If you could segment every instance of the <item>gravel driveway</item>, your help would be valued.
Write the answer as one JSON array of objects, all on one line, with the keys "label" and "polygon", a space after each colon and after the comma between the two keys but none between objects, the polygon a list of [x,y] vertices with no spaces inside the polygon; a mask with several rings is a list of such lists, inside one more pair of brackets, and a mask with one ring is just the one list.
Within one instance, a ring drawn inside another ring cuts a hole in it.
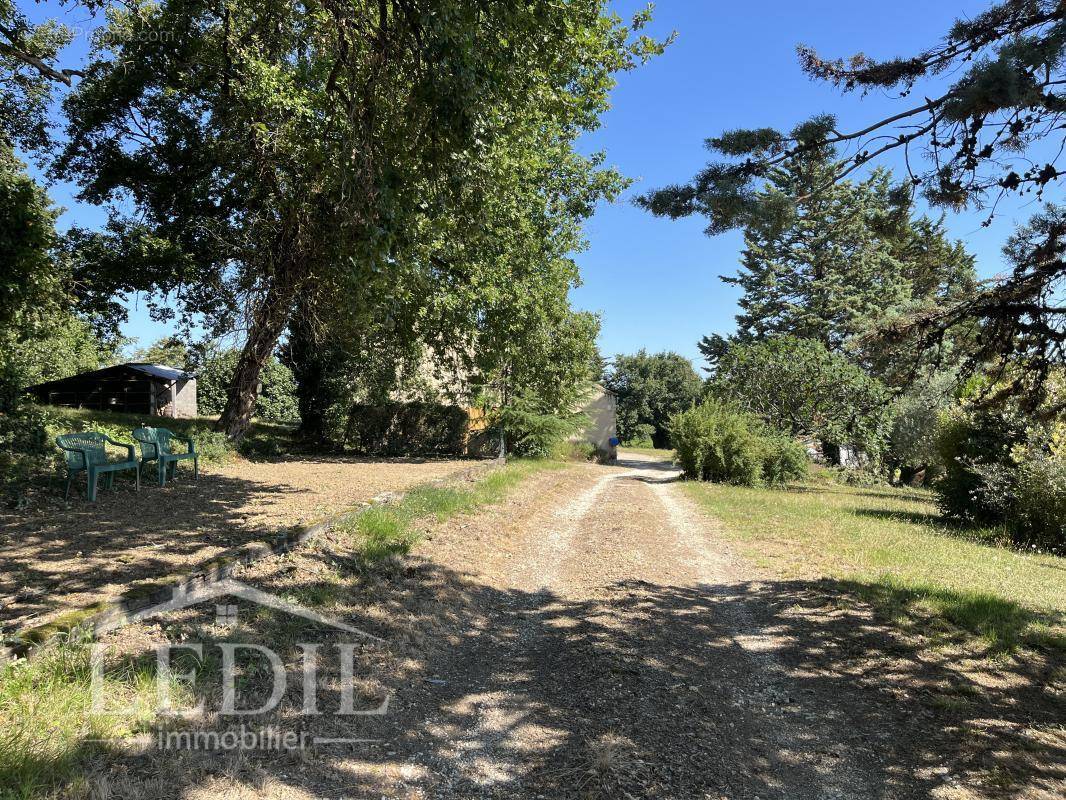
[{"label": "gravel driveway", "polygon": [[[356,688],[369,708],[390,697],[384,716],[302,715],[300,693],[292,690],[266,723],[320,737],[356,738],[365,744],[324,744],[283,754],[109,752],[93,779],[124,797],[313,799],[330,798],[448,799],[633,798],[688,800],[892,800],[1062,797],[1066,776],[1061,720],[1025,663],[1001,663],[978,684],[953,653],[932,651],[835,585],[770,579],[732,553],[714,522],[690,504],[667,463],[624,454],[617,466],[582,465],[535,474],[498,505],[442,523],[426,521],[426,537],[408,557],[368,568],[349,556],[344,539],[326,540],[239,571],[235,577],[276,595],[298,599],[386,641],[360,650]],[[190,616],[115,634],[128,649],[162,636],[199,641],[211,630],[211,607]],[[243,632],[272,647],[327,633],[281,622],[277,628],[244,627]],[[289,650],[290,686],[299,686],[300,650]],[[340,687],[332,682],[320,705],[334,708]],[[214,718],[203,721],[208,728],[235,724]],[[951,686],[958,702],[940,704]],[[336,663],[325,663],[321,674],[335,674]]]}]

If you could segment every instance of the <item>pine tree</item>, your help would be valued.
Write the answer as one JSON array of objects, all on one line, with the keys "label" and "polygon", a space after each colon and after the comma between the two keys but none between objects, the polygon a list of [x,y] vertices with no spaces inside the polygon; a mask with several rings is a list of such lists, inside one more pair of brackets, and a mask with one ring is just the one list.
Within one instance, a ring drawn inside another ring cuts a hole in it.
[{"label": "pine tree", "polygon": [[[736,276],[722,276],[723,281],[742,290],[736,333],[731,338],[705,337],[699,346],[713,364],[733,341],[747,342],[785,335],[817,340],[834,352],[844,350],[892,309],[954,296],[974,288],[973,261],[961,245],[948,240],[941,221],[913,217],[913,199],[894,185],[889,171],[877,170],[864,182],[832,181],[837,166],[831,150],[825,149],[776,167],[768,174],[766,184],[758,193],[745,231],[741,264]],[[856,353],[861,361],[880,361],[879,353]]]}]

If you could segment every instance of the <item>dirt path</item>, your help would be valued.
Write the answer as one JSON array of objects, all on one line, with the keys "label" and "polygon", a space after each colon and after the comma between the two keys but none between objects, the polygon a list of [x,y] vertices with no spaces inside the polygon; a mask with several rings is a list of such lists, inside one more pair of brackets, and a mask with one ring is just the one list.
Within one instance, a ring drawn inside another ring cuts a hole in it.
[{"label": "dirt path", "polygon": [[[269,756],[197,754],[112,757],[96,779],[132,787],[122,797],[245,798],[379,798],[421,800],[453,798],[675,798],[679,800],[890,800],[1060,797],[1066,770],[1052,740],[1023,780],[1018,769],[1054,723],[1039,706],[1039,683],[965,694],[966,715],[934,702],[964,688],[954,668],[873,615],[860,603],[811,582],[768,580],[730,551],[714,522],[691,506],[669,465],[640,455],[611,466],[583,465],[536,474],[498,505],[430,527],[426,538],[410,556],[369,571],[350,571],[341,543],[298,551],[237,576],[275,594],[307,599],[332,586],[324,611],[383,637],[389,645],[361,654],[359,692],[371,706],[390,693],[389,712],[375,717],[300,716],[300,696],[288,699],[274,723],[328,737],[365,737],[370,743]],[[272,647],[305,634],[283,628],[258,632]]]},{"label": "dirt path", "polygon": [[101,491],[97,503],[89,503],[75,491],[67,502],[57,494],[29,513],[0,510],[0,634],[43,623],[59,613],[121,594],[139,580],[157,580],[212,558],[227,548],[255,540],[272,539],[281,528],[342,511],[385,491],[394,491],[468,470],[475,462],[457,459],[375,459],[341,456],[253,462],[241,459],[225,465],[205,467],[198,482],[191,481],[184,470],[180,479],[160,488],[144,475],[142,490],[135,494],[131,481],[116,483],[115,490]]},{"label": "dirt path", "polygon": [[677,475],[667,464],[640,458],[611,467],[587,468],[558,487],[552,499],[522,508],[506,530],[494,531],[492,518],[470,522],[461,540],[442,533],[422,551],[484,587],[473,593],[470,626],[454,635],[455,644],[428,661],[431,690],[401,717],[425,722],[413,735],[408,723],[405,759],[419,779],[391,788],[396,796],[457,797],[543,797],[580,796],[710,798],[874,798],[885,781],[856,733],[841,726],[833,699],[805,693],[773,657],[774,636],[752,620],[757,611],[735,596],[737,585],[749,576],[670,482]]}]

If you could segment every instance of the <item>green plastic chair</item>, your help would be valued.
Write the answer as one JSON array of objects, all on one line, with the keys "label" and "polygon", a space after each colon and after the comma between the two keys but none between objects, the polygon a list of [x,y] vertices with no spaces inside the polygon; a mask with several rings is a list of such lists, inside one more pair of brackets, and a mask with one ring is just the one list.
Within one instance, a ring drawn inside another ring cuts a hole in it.
[{"label": "green plastic chair", "polygon": [[[105,488],[112,488],[114,472],[134,469],[136,476],[136,490],[140,489],[139,472],[139,465],[134,452],[134,446],[113,440],[100,432],[89,432],[63,434],[55,438],[56,443],[64,452],[67,471],[67,479],[64,500],[69,497],[71,483],[78,472],[86,472],[86,491],[88,500],[93,503],[96,499],[98,478],[101,472],[106,474]],[[105,447],[105,442],[127,449],[127,459],[120,461],[111,461]]]},{"label": "green plastic chair", "polygon": [[[177,461],[192,459],[194,468],[194,480],[198,478],[198,457],[193,439],[175,434],[168,429],[148,427],[144,426],[131,431],[133,438],[140,444],[142,464],[152,461],[156,461],[159,485],[165,485],[168,469],[171,480],[175,479]],[[174,452],[171,442],[176,441],[186,442],[187,452]]]}]

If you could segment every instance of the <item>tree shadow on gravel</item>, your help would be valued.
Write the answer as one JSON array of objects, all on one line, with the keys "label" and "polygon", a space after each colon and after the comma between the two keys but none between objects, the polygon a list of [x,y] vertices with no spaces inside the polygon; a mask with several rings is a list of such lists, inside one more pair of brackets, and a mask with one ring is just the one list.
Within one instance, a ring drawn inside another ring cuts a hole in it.
[{"label": "tree shadow on gravel", "polygon": [[[712,586],[665,586],[634,580],[603,587],[593,600],[565,601],[548,592],[504,591],[415,558],[388,571],[346,570],[352,565],[320,553],[321,568],[334,576],[321,608],[388,640],[383,650],[360,650],[356,676],[368,705],[389,691],[394,698],[385,716],[300,716],[297,642],[336,642],[336,634],[302,621],[255,613],[241,627],[241,636],[275,647],[292,671],[289,693],[269,723],[324,735],[379,739],[378,744],[317,746],[303,753],[142,753],[96,759],[94,781],[120,775],[133,791],[165,776],[170,796],[326,797],[533,798],[920,798],[961,783],[989,797],[1054,796],[1066,776],[1059,653],[1030,651],[1001,655],[995,677],[972,670],[961,641],[944,629],[936,647],[871,612],[858,585],[839,582],[769,581]],[[323,580],[314,568],[261,576],[255,584],[266,591],[314,599]],[[204,635],[204,621],[169,624],[170,639]],[[325,678],[318,707],[337,708],[339,686]],[[244,718],[213,723],[254,725],[257,720]],[[200,693],[215,700],[216,687],[206,685]]]}]

